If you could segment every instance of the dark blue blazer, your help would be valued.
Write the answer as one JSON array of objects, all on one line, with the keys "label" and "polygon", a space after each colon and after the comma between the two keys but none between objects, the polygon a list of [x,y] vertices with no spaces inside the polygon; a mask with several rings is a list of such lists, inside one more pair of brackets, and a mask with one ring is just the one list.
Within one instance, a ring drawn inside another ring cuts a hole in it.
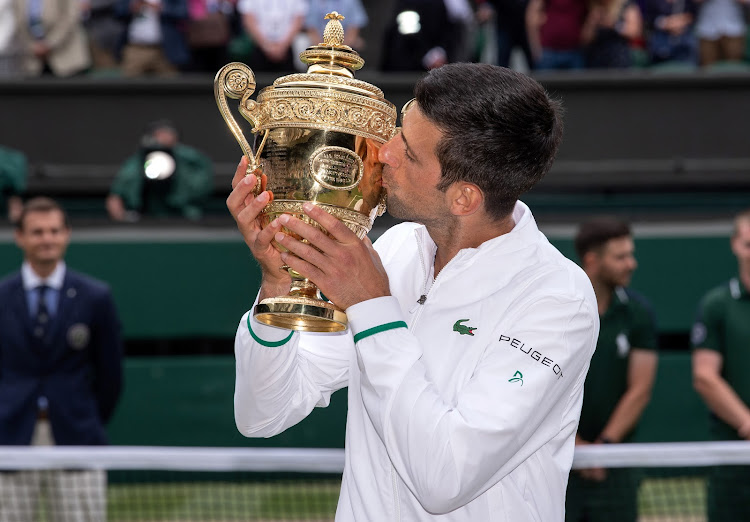
[{"label": "dark blue blazer", "polygon": [[58,308],[44,339],[37,339],[32,334],[32,323],[20,272],[15,273],[0,281],[0,445],[29,445],[38,413],[38,398],[44,396],[48,401],[48,415],[56,444],[64,445],[99,445],[108,443],[104,426],[110,418],[120,395],[122,380],[122,350],[121,327],[109,289],[105,284],[68,268],[60,294]]}]

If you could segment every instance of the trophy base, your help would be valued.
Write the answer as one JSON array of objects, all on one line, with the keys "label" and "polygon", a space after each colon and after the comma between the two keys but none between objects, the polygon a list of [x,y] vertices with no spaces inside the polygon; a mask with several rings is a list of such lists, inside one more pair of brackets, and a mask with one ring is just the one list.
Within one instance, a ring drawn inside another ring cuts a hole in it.
[{"label": "trophy base", "polygon": [[336,332],[345,330],[348,322],[345,313],[330,303],[323,300],[306,297],[291,297],[287,296],[264,299],[254,308],[254,316],[256,320],[267,325],[299,331],[318,332]]}]

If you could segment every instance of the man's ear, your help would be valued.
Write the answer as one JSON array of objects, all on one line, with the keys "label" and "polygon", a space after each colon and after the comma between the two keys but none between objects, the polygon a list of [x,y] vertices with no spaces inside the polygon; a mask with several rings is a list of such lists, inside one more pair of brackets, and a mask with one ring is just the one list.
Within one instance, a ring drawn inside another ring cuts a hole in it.
[{"label": "man's ear", "polygon": [[451,212],[457,216],[467,216],[475,213],[484,207],[484,195],[478,186],[471,183],[459,182],[450,186],[446,192],[446,195],[450,202]]},{"label": "man's ear", "polygon": [[600,255],[597,251],[591,250],[584,254],[582,260],[582,268],[588,272],[594,272],[598,271],[599,265]]}]

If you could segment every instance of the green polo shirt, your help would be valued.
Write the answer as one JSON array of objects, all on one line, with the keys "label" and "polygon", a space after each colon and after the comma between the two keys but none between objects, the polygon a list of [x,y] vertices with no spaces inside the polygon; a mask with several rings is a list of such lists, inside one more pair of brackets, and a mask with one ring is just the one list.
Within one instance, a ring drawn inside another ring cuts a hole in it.
[{"label": "green polo shirt", "polygon": [[657,344],[655,319],[650,305],[643,297],[629,289],[618,287],[614,291],[609,308],[600,318],[600,333],[584,386],[584,399],[578,433],[585,440],[593,441],[598,437],[627,388],[628,365],[631,348],[656,350]]},{"label": "green polo shirt", "polygon": [[28,172],[28,162],[26,156],[21,152],[3,147],[0,147],[0,220],[3,220],[7,212],[7,197],[22,195],[25,191]]},{"label": "green polo shirt", "polygon": [[[691,335],[692,348],[704,348],[714,350],[720,353],[723,359],[722,376],[746,405],[750,405],[750,380],[747,375],[750,364],[750,294],[738,278],[733,278],[729,282],[711,290],[701,300]],[[739,438],[733,428],[712,414],[712,433],[716,440],[733,440]]]}]

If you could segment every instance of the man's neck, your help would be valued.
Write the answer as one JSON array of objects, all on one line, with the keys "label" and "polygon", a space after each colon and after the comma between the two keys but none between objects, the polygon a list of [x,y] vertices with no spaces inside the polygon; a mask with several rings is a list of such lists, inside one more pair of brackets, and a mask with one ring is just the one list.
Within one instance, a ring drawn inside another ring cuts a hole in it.
[{"label": "man's neck", "polygon": [[602,316],[606,313],[612,301],[614,293],[614,289],[611,285],[592,280],[592,285],[594,289],[597,302],[599,315]]},{"label": "man's neck", "polygon": [[744,287],[746,291],[750,293],[750,270],[746,270],[744,271],[740,268],[739,274],[739,278],[741,283]]},{"label": "man's neck", "polygon": [[39,278],[44,279],[48,278],[54,271],[57,266],[59,262],[58,261],[52,262],[38,263],[34,263],[27,260],[32,270]]},{"label": "man's neck", "polygon": [[511,214],[505,218],[494,222],[468,218],[458,219],[438,225],[426,225],[428,233],[437,246],[434,267],[434,277],[462,250],[468,248],[478,248],[482,243],[508,233],[513,230],[515,223]]}]

